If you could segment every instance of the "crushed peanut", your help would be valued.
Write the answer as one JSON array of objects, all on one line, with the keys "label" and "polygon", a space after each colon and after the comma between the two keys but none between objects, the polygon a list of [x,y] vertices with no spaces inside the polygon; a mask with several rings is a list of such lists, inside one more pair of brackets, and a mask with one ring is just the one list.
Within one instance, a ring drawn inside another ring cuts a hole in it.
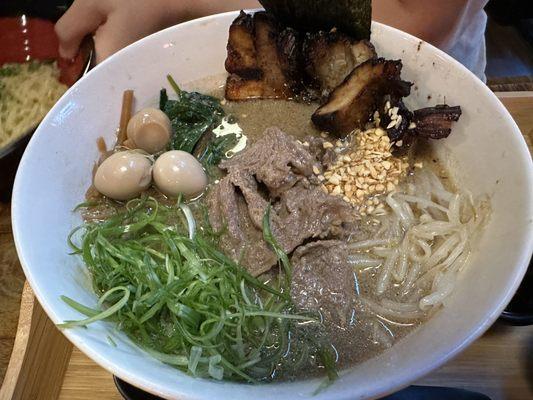
[{"label": "crushed peanut", "polygon": [[[313,171],[323,183],[322,189],[330,194],[340,196],[346,201],[356,206],[361,215],[378,215],[384,212],[384,196],[395,190],[401,178],[406,177],[408,166],[406,160],[392,155],[391,150],[392,145],[385,131],[380,128],[373,128],[363,132],[359,130],[353,134],[353,139],[349,144],[343,143],[336,143],[336,147],[343,152],[334,163],[323,173],[313,167]],[[335,147],[331,142],[324,142],[322,147],[327,148]]]}]

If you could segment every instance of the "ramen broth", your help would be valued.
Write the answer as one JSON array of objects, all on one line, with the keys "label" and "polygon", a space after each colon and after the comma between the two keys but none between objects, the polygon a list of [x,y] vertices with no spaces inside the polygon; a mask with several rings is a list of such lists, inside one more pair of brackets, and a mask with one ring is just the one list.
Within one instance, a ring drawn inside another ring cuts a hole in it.
[{"label": "ramen broth", "polygon": [[[324,324],[339,367],[346,368],[378,355],[414,330],[435,312],[435,308],[417,318],[398,319],[373,311],[357,300],[349,321],[343,325],[331,322]],[[316,107],[316,103],[308,104],[282,100],[254,100],[242,102],[228,102],[222,99],[221,103],[226,114],[237,122],[247,137],[249,146],[261,138],[265,129],[274,126],[291,135],[300,139],[309,135],[321,135],[312,124],[310,118]],[[379,277],[379,267],[354,268],[354,290],[357,295],[377,303],[383,298],[399,302],[406,301],[406,296],[402,294],[402,283],[394,283],[382,294],[376,294],[376,283]],[[425,146],[411,161],[433,171],[442,182],[445,188],[454,193],[456,189],[446,169],[429,147]],[[98,207],[85,210],[84,215],[85,220],[104,220],[114,213],[119,204],[104,199]],[[367,217],[362,219],[359,233],[352,241],[368,239],[377,234],[386,216],[377,218]],[[288,369],[286,364],[283,370],[275,369],[272,374],[272,378],[289,379],[307,377],[321,373],[321,368],[300,368]],[[148,194],[165,204],[172,203],[154,188],[150,188]],[[195,211],[206,204],[204,195],[190,205],[196,216],[201,215]],[[187,86],[205,88],[213,84],[213,78]],[[418,173],[418,168],[412,168],[409,173],[405,183],[399,185],[400,190]],[[278,272],[276,267],[260,277],[266,282]],[[429,293],[432,286],[428,284],[416,293],[419,299],[421,291]],[[210,93],[214,96],[223,99],[223,93],[220,88]],[[298,345],[299,338],[297,333],[290,338],[294,345]],[[93,192],[89,191],[88,199],[94,201]],[[210,185],[216,184],[215,180],[211,179]],[[307,359],[304,364],[313,362]],[[306,330],[299,330],[299,335]]]}]

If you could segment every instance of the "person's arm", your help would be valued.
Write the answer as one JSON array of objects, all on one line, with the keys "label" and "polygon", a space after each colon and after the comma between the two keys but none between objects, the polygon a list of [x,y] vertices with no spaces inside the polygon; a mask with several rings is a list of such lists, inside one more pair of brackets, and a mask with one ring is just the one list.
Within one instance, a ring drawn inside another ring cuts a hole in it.
[{"label": "person's arm", "polygon": [[67,58],[73,58],[76,54],[83,37],[94,32],[97,62],[101,61],[120,49],[133,42],[156,31],[180,22],[207,15],[244,8],[254,8],[259,7],[259,2],[251,0],[108,0],[76,0],[73,4],[56,24],[56,31],[60,44],[60,56]]},{"label": "person's arm", "polygon": [[449,36],[455,26],[461,21],[468,4],[468,0],[447,0],[443,1],[421,0],[373,0],[372,18],[375,20],[397,28],[413,35],[438,47],[440,47]]},{"label": "person's arm", "polygon": [[[130,43],[165,27],[187,20],[216,13],[247,8],[261,7],[257,0],[76,0],[55,26],[60,42],[60,55],[67,58],[74,57],[84,36],[90,33],[95,33],[95,43],[98,62]],[[463,16],[468,0],[451,0],[441,1],[419,0],[373,0],[373,19],[401,29],[439,47]]]}]

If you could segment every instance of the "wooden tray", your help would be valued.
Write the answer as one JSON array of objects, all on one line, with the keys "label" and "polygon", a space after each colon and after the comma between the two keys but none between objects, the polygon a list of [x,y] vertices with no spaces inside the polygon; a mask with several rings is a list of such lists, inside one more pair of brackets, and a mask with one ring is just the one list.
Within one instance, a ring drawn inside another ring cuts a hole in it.
[{"label": "wooden tray", "polygon": [[[26,284],[23,291],[18,324],[14,346],[0,394],[0,400],[31,399],[91,400],[95,398],[102,400],[121,399],[113,384],[112,375],[97,365],[69,343],[50,321],[34,298],[30,287]],[[420,380],[418,384],[460,387],[485,393],[493,399],[533,399],[533,327],[511,327],[496,323],[488,332],[452,361]],[[533,151],[533,92],[508,92],[498,94],[502,101],[512,114],[520,127],[529,146]],[[5,276],[19,268],[14,253],[9,224],[9,209],[0,208],[0,273],[4,272],[0,283],[5,283]],[[2,328],[0,321],[0,345],[4,346],[12,339]],[[3,312],[7,307],[0,296],[0,320],[13,314]],[[0,362],[8,360],[4,348],[0,353]]]}]

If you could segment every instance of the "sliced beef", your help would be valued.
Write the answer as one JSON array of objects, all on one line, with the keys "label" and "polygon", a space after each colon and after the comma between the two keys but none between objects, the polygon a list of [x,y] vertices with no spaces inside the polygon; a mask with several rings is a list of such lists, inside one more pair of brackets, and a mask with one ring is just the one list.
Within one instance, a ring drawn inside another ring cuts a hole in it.
[{"label": "sliced beef", "polygon": [[349,324],[352,311],[355,306],[356,295],[353,269],[348,262],[348,256],[345,242],[335,240],[313,242],[297,248],[291,259],[293,270],[291,290],[291,295],[296,305],[302,309],[320,312],[326,324],[331,323],[345,326]]},{"label": "sliced beef", "polygon": [[209,212],[210,223],[215,231],[222,231],[226,230],[230,238],[240,241],[244,241],[244,235],[240,227],[240,219],[238,203],[238,196],[235,188],[229,179],[222,179],[219,183],[214,186],[207,197]]},{"label": "sliced beef", "polygon": [[263,239],[262,230],[262,220],[268,205],[272,203],[271,218],[271,230],[279,245],[286,253],[290,253],[298,246],[310,239],[337,237],[345,231],[344,227],[354,223],[355,215],[352,207],[341,199],[324,193],[319,186],[310,181],[313,176],[312,167],[316,161],[307,148],[291,137],[277,129],[268,129],[261,139],[237,156],[220,164],[228,173],[208,194],[209,218],[214,230],[222,230],[224,237],[221,243],[225,252],[248,269],[254,275],[258,275],[266,271],[276,264],[276,257]]},{"label": "sliced beef", "polygon": [[248,207],[247,211],[250,219],[257,229],[262,229],[262,220],[266,209],[270,203],[260,191],[258,182],[255,180],[254,176],[247,172],[236,169],[231,172],[226,178],[237,188],[244,199]]},{"label": "sliced beef", "polygon": [[313,175],[313,167],[317,162],[307,149],[294,138],[286,134],[277,128],[268,128],[257,142],[232,158],[221,162],[219,167],[231,173],[237,170],[251,174],[268,189],[270,195],[275,198],[300,181]]},{"label": "sliced beef", "polygon": [[[275,202],[271,214],[271,229],[278,243],[286,253],[292,252],[296,247],[309,238],[325,237],[333,234],[337,234],[343,225],[353,221],[353,209],[340,198],[326,194],[318,187],[303,180],[280,195],[279,200]],[[225,178],[235,186],[246,202],[248,218],[258,230],[262,230],[262,220],[267,208],[270,203],[259,190],[259,185],[252,175],[242,171],[235,170]]]},{"label": "sliced beef", "polygon": [[207,198],[209,210],[209,220],[214,230],[222,232],[223,236],[220,242],[221,250],[234,260],[245,266],[252,275],[257,276],[267,271],[276,263],[277,259],[275,254],[263,239],[262,230],[258,229],[256,225],[250,216],[248,205],[242,195],[226,176],[211,189]]},{"label": "sliced beef", "polygon": [[279,201],[274,206],[276,219],[273,219],[273,233],[286,253],[290,253],[299,245],[309,239],[324,238],[338,235],[342,232],[344,224],[354,221],[354,212],[352,207],[339,197],[329,195],[325,193],[317,186],[305,187],[301,182],[282,195]]}]

